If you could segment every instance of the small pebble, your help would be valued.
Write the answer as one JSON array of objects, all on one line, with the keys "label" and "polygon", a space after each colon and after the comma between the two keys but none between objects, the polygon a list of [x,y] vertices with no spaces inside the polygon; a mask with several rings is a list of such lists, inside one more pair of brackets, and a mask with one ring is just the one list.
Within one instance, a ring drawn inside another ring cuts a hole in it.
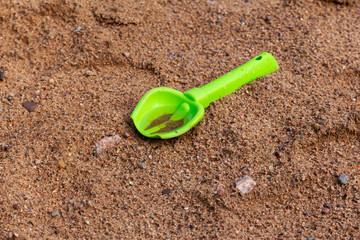
[{"label": "small pebble", "polygon": [[219,183],[218,185],[217,183],[216,189],[215,191],[217,195],[222,196],[224,196],[226,191],[225,192],[225,188],[224,185]]},{"label": "small pebble", "polygon": [[171,191],[170,187],[169,189],[168,187],[167,189],[165,189],[162,191],[162,195],[170,195]]},{"label": "small pebble", "polygon": [[[27,236],[21,233],[19,233],[15,231],[13,231],[12,234],[12,239],[21,240],[25,240],[29,239]],[[10,234],[9,235],[10,237]]]},{"label": "small pebble", "polygon": [[314,240],[316,238],[314,237],[311,237],[307,238],[307,240]]},{"label": "small pebble", "polygon": [[281,155],[280,151],[275,151],[274,154],[275,157],[279,159],[280,157],[281,159]]},{"label": "small pebble", "polygon": [[13,204],[13,208],[16,210],[17,210],[21,207],[20,206],[18,203],[14,203],[16,204]]},{"label": "small pebble", "polygon": [[272,16],[266,16],[265,19],[266,22],[269,23],[270,23],[272,18],[270,17]]},{"label": "small pebble", "polygon": [[175,58],[176,57],[172,54],[170,54],[169,57],[171,60]]},{"label": "small pebble", "polygon": [[59,168],[61,169],[65,169],[66,167],[66,165],[61,159],[58,163]]},{"label": "small pebble", "polygon": [[91,223],[87,220],[86,219],[85,224],[89,225]]},{"label": "small pebble", "polygon": [[74,31],[75,33],[80,32],[83,28],[80,26],[78,26]]},{"label": "small pebble", "polygon": [[218,18],[216,22],[219,23],[224,19],[221,17],[219,18]]},{"label": "small pebble", "polygon": [[96,148],[94,153],[95,155],[96,156],[105,151],[107,151],[111,149],[119,144],[121,140],[120,136],[117,134],[116,134],[113,136],[106,137],[102,139],[96,144]]},{"label": "small pebble", "polygon": [[9,147],[9,145],[4,143],[0,143],[0,150],[3,151],[8,151]]},{"label": "small pebble", "polygon": [[55,217],[59,215],[59,212],[57,211],[53,211],[51,214],[52,217]]},{"label": "small pebble", "polygon": [[343,174],[342,173],[339,177],[339,181],[340,183],[345,185],[346,183],[347,185],[348,180],[349,180],[347,175]]},{"label": "small pebble", "polygon": [[314,124],[313,127],[315,132],[321,131],[320,130],[320,125],[318,124]]},{"label": "small pebble", "polygon": [[125,138],[129,138],[131,136],[126,132],[124,132],[123,137]]},{"label": "small pebble", "polygon": [[25,102],[23,102],[22,105],[28,112],[32,112],[36,110],[34,109],[40,105],[40,103],[27,101]]},{"label": "small pebble", "polygon": [[146,169],[147,166],[146,165],[144,162],[140,162],[142,163],[139,163],[139,168],[144,169]]},{"label": "small pebble", "polygon": [[25,235],[20,233],[18,233],[15,231],[11,232],[9,232],[8,239],[24,240],[30,239]]},{"label": "small pebble", "polygon": [[75,201],[76,200],[72,199],[68,201],[70,202],[69,203],[72,205],[74,205]]},{"label": "small pebble", "polygon": [[248,176],[245,176],[237,182],[236,183],[236,187],[241,193],[246,194],[247,194],[255,187],[256,183],[252,178]]},{"label": "small pebble", "polygon": [[31,199],[31,196],[30,196],[26,194],[23,195],[24,199],[28,199],[27,200]]},{"label": "small pebble", "polygon": [[123,52],[123,56],[128,57],[126,58],[130,57],[130,53],[127,52]]},{"label": "small pebble", "polygon": [[330,213],[330,209],[326,207],[325,206],[322,210],[322,214],[326,214]]},{"label": "small pebble", "polygon": [[92,76],[96,75],[96,73],[90,70],[87,70],[85,73],[86,76]]},{"label": "small pebble", "polygon": [[10,102],[12,100],[14,95],[11,93],[7,96],[7,98]]}]

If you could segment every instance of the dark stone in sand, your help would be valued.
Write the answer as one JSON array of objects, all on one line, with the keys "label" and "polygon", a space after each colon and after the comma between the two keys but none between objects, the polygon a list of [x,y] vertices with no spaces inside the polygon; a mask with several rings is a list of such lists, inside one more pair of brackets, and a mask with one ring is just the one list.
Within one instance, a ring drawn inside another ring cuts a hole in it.
[{"label": "dark stone in sand", "polygon": [[170,195],[171,191],[170,187],[169,189],[168,187],[167,189],[165,189],[162,191],[162,195]]},{"label": "dark stone in sand", "polygon": [[24,108],[30,112],[32,112],[36,109],[35,108],[42,104],[35,102],[25,101],[27,102],[23,102],[22,105]]}]

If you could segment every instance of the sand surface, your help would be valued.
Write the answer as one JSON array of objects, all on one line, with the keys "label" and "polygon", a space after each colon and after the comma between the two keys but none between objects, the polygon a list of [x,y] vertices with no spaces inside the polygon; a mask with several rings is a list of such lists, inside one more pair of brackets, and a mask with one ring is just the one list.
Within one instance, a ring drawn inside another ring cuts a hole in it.
[{"label": "sand surface", "polygon": [[[0,239],[360,239],[360,0],[339,0],[249,0],[145,0],[141,1],[115,0],[86,0],[20,1],[0,0],[0,68],[0,80],[0,193]],[[144,93],[153,88],[163,86],[183,91],[204,85],[265,51],[272,53],[279,62],[280,69],[211,104],[206,110],[204,118],[196,127],[179,137],[168,140],[148,139],[139,134],[129,116]],[[113,148],[94,156],[95,145],[106,136],[116,136]],[[236,182],[248,175],[257,185],[246,195],[236,189]],[[347,175],[349,181],[341,185],[338,179],[341,174]]]}]

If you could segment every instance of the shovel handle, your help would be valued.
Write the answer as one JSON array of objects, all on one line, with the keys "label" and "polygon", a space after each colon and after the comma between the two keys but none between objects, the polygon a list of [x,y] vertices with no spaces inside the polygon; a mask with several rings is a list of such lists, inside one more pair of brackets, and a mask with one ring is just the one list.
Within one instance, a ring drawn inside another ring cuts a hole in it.
[{"label": "shovel handle", "polygon": [[224,75],[200,88],[193,88],[184,93],[189,98],[200,103],[204,108],[208,107],[210,103],[219,99],[226,95],[230,94],[240,88],[245,84],[249,83],[259,77],[264,76],[271,73],[275,71],[279,68],[278,64],[275,58],[269,53],[263,52],[258,56],[241,66]]}]

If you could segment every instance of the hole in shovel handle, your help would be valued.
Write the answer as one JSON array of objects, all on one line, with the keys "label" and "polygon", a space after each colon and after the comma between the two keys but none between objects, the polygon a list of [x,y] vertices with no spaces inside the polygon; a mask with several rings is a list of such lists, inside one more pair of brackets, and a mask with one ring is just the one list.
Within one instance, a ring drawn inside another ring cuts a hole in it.
[{"label": "hole in shovel handle", "polygon": [[262,56],[258,56],[255,60],[261,60],[262,58]]}]

